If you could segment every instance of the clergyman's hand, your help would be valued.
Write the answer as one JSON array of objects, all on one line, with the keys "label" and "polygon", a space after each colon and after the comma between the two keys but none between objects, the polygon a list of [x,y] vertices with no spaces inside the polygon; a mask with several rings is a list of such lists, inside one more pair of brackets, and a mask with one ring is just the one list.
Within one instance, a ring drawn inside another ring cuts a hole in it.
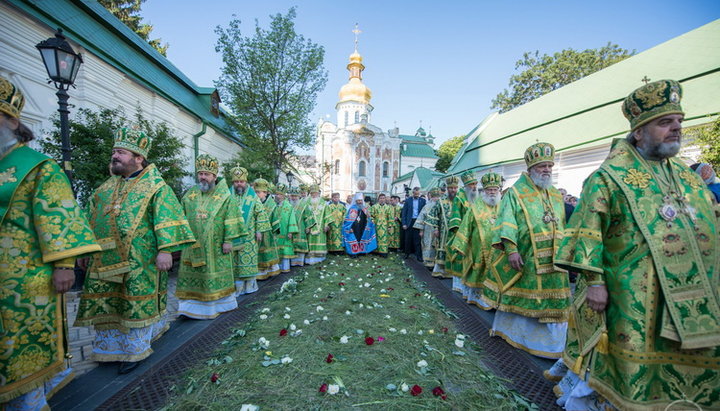
[{"label": "clergyman's hand", "polygon": [[433,235],[435,238],[439,238],[440,234],[439,230],[435,230],[433,231]]},{"label": "clergyman's hand", "polygon": [[53,284],[57,293],[62,294],[70,290],[75,281],[74,268],[54,268],[52,278]]},{"label": "clergyman's hand", "polygon": [[84,258],[79,258],[76,260],[78,264],[79,268],[80,268],[83,270],[87,270],[89,263],[89,257],[82,257]]},{"label": "clergyman's hand", "polygon": [[263,234],[261,232],[257,232],[256,235],[256,240],[257,242],[261,242],[263,238]]},{"label": "clergyman's hand", "polygon": [[172,267],[172,254],[165,252],[159,252],[156,258],[156,266],[159,271],[169,271]]},{"label": "clergyman's hand", "polygon": [[232,250],[232,244],[230,243],[223,243],[222,246],[222,252],[225,254],[227,254],[231,252]]},{"label": "clergyman's hand", "polygon": [[419,230],[419,233],[418,234],[420,238],[423,238],[424,234],[423,230]]},{"label": "clergyman's hand", "polygon": [[512,268],[518,271],[521,271],[524,264],[524,263],[519,253],[515,252],[512,252],[508,257],[509,262]]},{"label": "clergyman's hand", "polygon": [[586,297],[589,307],[595,311],[599,313],[603,312],[606,309],[608,301],[608,294],[607,289],[605,285],[593,285],[588,287]]}]

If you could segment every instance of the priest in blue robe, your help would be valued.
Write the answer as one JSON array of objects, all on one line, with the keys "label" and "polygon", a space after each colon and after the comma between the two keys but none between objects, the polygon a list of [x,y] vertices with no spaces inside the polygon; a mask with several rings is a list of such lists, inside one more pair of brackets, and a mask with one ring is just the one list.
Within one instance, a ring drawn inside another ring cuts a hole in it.
[{"label": "priest in blue robe", "polygon": [[343,226],[343,231],[344,243],[346,251],[350,256],[355,256],[372,252],[377,248],[377,242],[375,226],[364,203],[362,194],[359,193],[355,196],[353,205],[347,211]]}]

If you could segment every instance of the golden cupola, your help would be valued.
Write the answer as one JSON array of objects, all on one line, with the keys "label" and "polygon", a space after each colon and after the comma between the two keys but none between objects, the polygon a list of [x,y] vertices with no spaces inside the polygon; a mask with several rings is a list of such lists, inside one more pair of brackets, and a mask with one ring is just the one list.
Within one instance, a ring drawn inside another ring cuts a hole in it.
[{"label": "golden cupola", "polygon": [[342,86],[339,92],[339,102],[354,101],[369,105],[372,95],[371,91],[362,81],[362,71],[366,68],[362,63],[362,57],[358,52],[356,48],[349,58],[350,63],[346,66],[349,72],[349,82]]}]

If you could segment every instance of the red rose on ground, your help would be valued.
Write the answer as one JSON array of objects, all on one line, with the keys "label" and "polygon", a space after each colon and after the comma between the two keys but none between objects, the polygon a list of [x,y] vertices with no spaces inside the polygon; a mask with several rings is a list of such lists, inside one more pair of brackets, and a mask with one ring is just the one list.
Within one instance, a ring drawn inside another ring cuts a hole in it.
[{"label": "red rose on ground", "polygon": [[432,393],[436,396],[443,396],[445,393],[443,389],[439,386],[433,388]]},{"label": "red rose on ground", "polygon": [[332,363],[334,358],[335,357],[331,354],[328,354],[328,355],[325,361],[328,363]]},{"label": "red rose on ground", "polygon": [[411,394],[414,396],[418,396],[422,393],[422,389],[419,385],[415,384],[411,389]]},{"label": "red rose on ground", "polygon": [[324,383],[320,386],[320,387],[318,391],[321,393],[326,393],[328,389],[328,384]]},{"label": "red rose on ground", "polygon": [[443,333],[447,333],[449,331],[447,327],[443,327],[442,330]]},{"label": "red rose on ground", "polygon": [[347,285],[343,282],[338,283],[339,286],[343,286]]},{"label": "red rose on ground", "polygon": [[422,295],[419,293],[415,293],[414,297],[415,295],[415,297],[419,297]]},{"label": "red rose on ground", "polygon": [[410,309],[417,309],[417,307],[413,305],[409,306]]},{"label": "red rose on ground", "polygon": [[211,382],[216,383],[219,379],[219,374],[215,373],[213,373],[210,378]]},{"label": "red rose on ground", "polygon": [[394,291],[394,288],[390,287],[388,287],[387,290],[390,291]]},{"label": "red rose on ground", "polygon": [[288,332],[287,329],[281,329],[279,333],[279,336],[286,336]]},{"label": "red rose on ground", "polygon": [[366,338],[365,339],[365,343],[368,345],[373,345],[375,341],[373,337],[368,337]]}]

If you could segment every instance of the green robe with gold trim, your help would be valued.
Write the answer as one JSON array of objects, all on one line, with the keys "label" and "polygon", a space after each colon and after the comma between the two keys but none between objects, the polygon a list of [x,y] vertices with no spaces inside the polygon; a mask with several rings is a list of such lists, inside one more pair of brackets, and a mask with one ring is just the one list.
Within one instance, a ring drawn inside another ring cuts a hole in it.
[{"label": "green robe with gold trim", "polygon": [[492,230],[497,220],[499,205],[491,207],[485,203],[481,198],[471,204],[464,216],[453,241],[449,247],[459,256],[458,261],[462,268],[460,276],[464,285],[474,288],[482,288],[483,283],[490,266],[490,258],[492,250],[492,241],[493,235]]},{"label": "green robe with gold trim", "polygon": [[250,280],[258,275],[258,242],[256,236],[257,232],[265,235],[269,234],[271,228],[269,221],[269,217],[265,208],[256,195],[252,187],[248,186],[243,196],[235,195],[243,222],[243,226],[247,234],[239,237],[233,240],[234,260],[234,274],[235,280],[239,281]]},{"label": "green robe with gold trim", "polygon": [[448,232],[446,253],[445,262],[445,272],[456,277],[463,277],[463,256],[458,254],[456,250],[451,247],[454,241],[457,232],[466,214],[471,207],[464,189],[461,189],[453,200],[448,221]]},{"label": "green robe with gold trim", "polygon": [[263,234],[262,239],[258,245],[258,269],[261,274],[256,278],[262,280],[280,273],[279,268],[279,257],[278,255],[275,234],[279,229],[279,221],[273,214],[276,204],[273,198],[268,194],[265,200],[261,202],[269,218],[270,231]]},{"label": "green robe with gold trim", "polygon": [[158,251],[171,252],[178,251],[195,242],[195,238],[183,212],[182,206],[155,166],[151,164],[138,175],[128,179],[117,176],[111,177],[96,190],[89,203],[90,223],[103,250],[91,259],[86,277],[75,326],[93,326],[99,330],[117,329],[126,332],[131,328],[142,328],[159,321],[166,310],[167,294],[167,272],[157,270],[155,263]]},{"label": "green robe with gold trim", "polygon": [[235,293],[232,252],[225,254],[222,249],[224,243],[232,244],[233,240],[243,235],[247,235],[236,199],[229,191],[226,180],[221,178],[213,189],[204,193],[196,186],[187,191],[181,202],[196,241],[192,246],[184,249],[181,255],[181,263],[177,282],[176,295],[179,299],[188,299],[200,301],[214,301]]},{"label": "green robe with gold trim", "polygon": [[[509,189],[502,199],[497,223],[493,230],[493,246],[498,249],[491,254],[492,262],[490,272],[484,282],[482,299],[488,304],[500,310],[538,319],[541,322],[567,322],[570,301],[568,273],[554,267],[554,255],[563,237],[564,221],[564,206],[562,196],[554,186],[546,190],[539,189],[532,181],[529,175],[524,172],[513,186]],[[524,263],[521,271],[516,271],[509,265],[508,254],[518,251]]]},{"label": "green robe with gold trim", "polygon": [[[293,237],[293,244],[294,252],[298,255],[305,254],[308,252],[308,248],[307,235],[305,231],[304,211],[307,203],[306,198],[303,198],[298,200],[296,205],[294,205],[298,227],[298,234]],[[295,265],[302,265],[299,261]]]},{"label": "green robe with gold trim", "polygon": [[392,218],[388,225],[388,245],[389,249],[398,249],[400,246],[400,238],[402,231],[400,225],[400,221],[402,206],[398,205],[388,205],[391,209],[391,214]]},{"label": "green robe with gold trim", "polygon": [[388,252],[389,244],[389,226],[394,220],[394,214],[391,206],[386,204],[375,204],[369,208],[370,215],[375,225],[376,230],[377,246],[376,253],[386,254]]},{"label": "green robe with gold trim", "polygon": [[297,220],[293,207],[288,200],[282,200],[284,201],[276,206],[272,220],[276,220],[280,223],[278,225],[278,230],[274,233],[277,246],[278,254],[279,259],[290,259],[296,257],[293,246],[292,239],[288,238],[288,234],[296,235],[298,231]]},{"label": "green robe with gold trim", "polygon": [[308,198],[303,217],[306,229],[311,231],[307,235],[309,251],[306,258],[324,258],[327,253],[327,238],[324,228],[330,224],[330,215],[327,211],[327,206],[321,197],[317,203],[312,203],[312,198]]},{"label": "green robe with gold trim", "polygon": [[[697,174],[676,158],[661,162],[644,160],[633,147],[623,139],[614,140],[609,157],[586,181],[579,204],[570,220],[555,261],[558,266],[579,272],[578,289],[570,320],[564,362],[583,377],[588,369],[587,381],[590,386],[620,409],[665,409],[674,401],[686,408],[697,408],[679,400],[686,399],[705,409],[720,408],[720,317],[718,306],[718,275],[720,271],[720,224],[713,208],[710,192]],[[608,305],[604,313],[598,314],[582,303],[586,285],[606,285],[609,294]],[[673,208],[675,217],[669,224],[663,216],[671,217]]]},{"label": "green robe with gold trim", "polygon": [[340,203],[335,204],[331,203],[327,205],[327,210],[330,227],[330,229],[327,233],[327,247],[329,252],[344,251],[342,229],[347,207]]},{"label": "green robe with gold trim", "polygon": [[435,238],[436,251],[435,260],[436,268],[441,271],[434,271],[432,275],[436,276],[451,277],[446,271],[446,255],[448,240],[448,232],[449,234],[448,224],[452,207],[452,201],[445,197],[439,199],[426,216],[425,223],[439,232],[439,237]]},{"label": "green robe with gold trim", "polygon": [[98,252],[100,248],[84,214],[77,204],[67,178],[56,162],[28,147],[18,145],[0,159],[0,210],[3,216],[0,225],[0,356],[0,405],[41,386],[65,368],[65,331],[63,321],[63,301],[55,291],[52,280],[55,265],[74,267],[75,258],[85,253]]}]

